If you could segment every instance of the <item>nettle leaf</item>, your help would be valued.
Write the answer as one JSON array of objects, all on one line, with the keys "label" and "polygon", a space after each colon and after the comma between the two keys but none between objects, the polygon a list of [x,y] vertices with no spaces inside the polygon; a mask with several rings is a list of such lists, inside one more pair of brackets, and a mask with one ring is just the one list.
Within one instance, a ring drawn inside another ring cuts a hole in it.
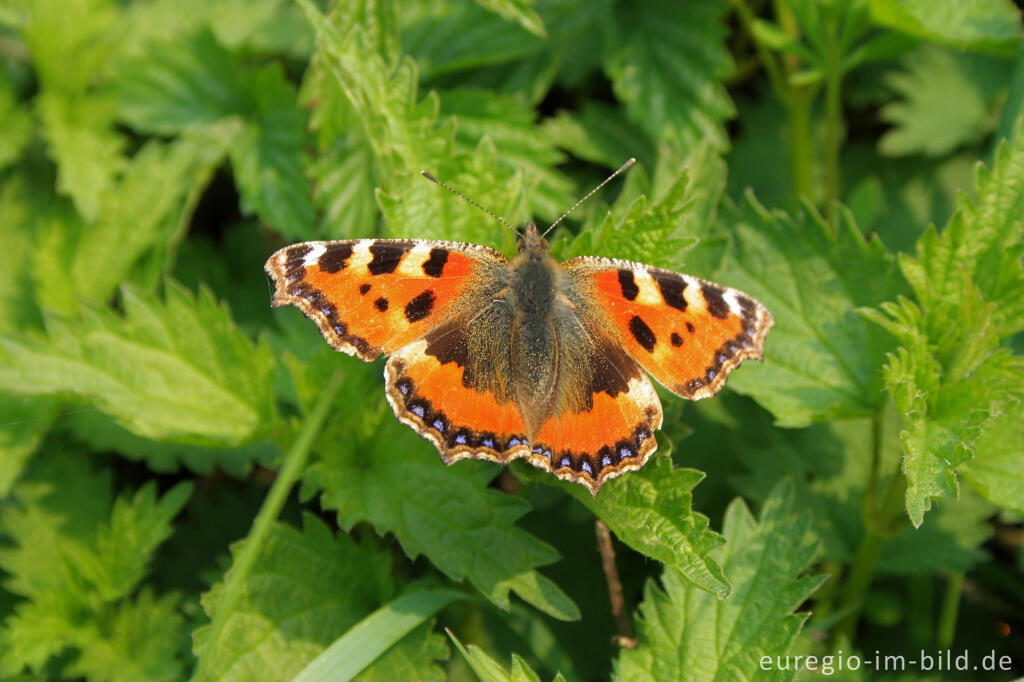
[{"label": "nettle leaf", "polygon": [[767,211],[750,196],[742,206],[725,215],[720,223],[724,233],[733,239],[733,247],[726,258],[719,281],[753,295],[767,307],[776,320],[765,347],[765,364],[748,363],[730,377],[729,387],[750,396],[771,412],[782,427],[801,427],[820,420],[867,415],[886,401],[879,368],[894,345],[894,338],[857,314],[857,309],[891,300],[906,290],[892,257],[878,239],[865,240],[846,211],[841,211],[835,235],[813,209],[804,207],[794,218],[780,211]]},{"label": "nettle leaf", "polygon": [[[888,85],[901,98],[881,108],[881,117],[895,127],[879,140],[879,149],[884,154],[898,156],[920,153],[930,156],[942,156],[962,145],[976,142],[995,129],[998,122],[996,102],[1009,85],[1013,62],[984,55],[962,54],[933,46],[923,46],[903,60],[904,71],[889,74],[886,79]],[[948,106],[950,92],[957,92],[957,106]]]},{"label": "nettle leaf", "polygon": [[134,3],[122,8],[122,17],[129,28],[124,37],[123,53],[136,55],[145,51],[154,40],[165,40],[172,35],[185,35],[207,28],[215,35],[220,43],[233,50],[241,50],[253,53],[285,54],[303,59],[308,57],[312,41],[311,33],[294,4],[285,0],[218,0],[212,3],[205,0],[152,0],[144,3]]},{"label": "nettle leaf", "polygon": [[871,311],[868,317],[893,332],[903,344],[890,358],[884,369],[886,383],[904,420],[905,430],[901,434],[904,450],[903,472],[907,478],[906,507],[914,526],[920,526],[933,498],[958,498],[959,488],[954,469],[972,457],[975,444],[984,432],[1004,416],[1007,407],[1024,400],[1024,359],[1011,356],[1007,350],[997,350],[998,337],[992,318],[994,307],[977,294],[924,311],[908,300],[882,306],[881,312]]},{"label": "nettle leaf", "polygon": [[[391,557],[368,542],[358,543],[342,533],[336,535],[321,521],[307,513],[301,530],[283,523],[275,523],[256,558],[240,596],[216,640],[209,624],[195,631],[193,648],[200,664],[199,680],[291,679],[332,642],[391,597],[396,589],[390,575]],[[402,669],[403,659],[416,655],[417,667],[432,667],[439,651],[435,642],[425,643],[422,631],[412,632],[373,665],[382,665],[392,654],[397,658],[388,664]],[[228,595],[221,581],[202,597],[203,608],[212,621],[218,619],[218,610]],[[231,548],[236,561],[242,543]]]},{"label": "nettle leaf", "polygon": [[987,429],[995,427],[1024,397],[1024,361],[1000,346],[1000,339],[1024,327],[1024,271],[1020,259],[1024,234],[1024,140],[1016,136],[1012,144],[1002,144],[990,172],[979,170],[977,201],[962,196],[959,208],[941,235],[932,227],[919,239],[916,256],[902,256],[899,263],[916,296],[916,304],[905,298],[864,315],[896,334],[902,344],[885,367],[886,384],[905,420],[903,469],[908,481],[906,500],[908,514],[915,526],[920,525],[934,498],[958,496],[959,488],[954,468],[972,458],[976,443]]},{"label": "nettle leaf", "polygon": [[119,181],[101,197],[95,222],[89,226],[67,211],[53,211],[38,229],[45,248],[32,251],[33,275],[39,304],[45,309],[70,313],[77,311],[80,301],[105,303],[129,276],[146,254],[158,250],[160,261],[168,260],[181,232],[190,219],[199,195],[223,157],[224,149],[214,129],[186,134],[171,143],[149,142],[128,162]]},{"label": "nettle leaf", "polygon": [[[533,32],[526,26],[512,24],[498,14],[484,9],[485,3],[495,4],[496,0],[484,0],[475,4],[464,2],[442,2],[432,6],[420,5],[402,17],[402,51],[415,58],[426,78],[496,64],[508,65],[541,50],[545,45],[542,32]],[[538,15],[537,21],[543,32],[543,23]],[[552,35],[558,34],[555,26],[551,26]]]},{"label": "nettle leaf", "polygon": [[969,3],[958,0],[869,0],[871,19],[876,23],[911,35],[957,48],[979,50],[1010,55],[1015,54],[1021,36],[1020,13],[1009,0],[975,0]]},{"label": "nettle leaf", "polygon": [[696,586],[722,599],[729,597],[732,590],[720,566],[712,556],[712,550],[723,543],[722,536],[709,529],[707,517],[692,510],[692,490],[704,477],[703,472],[690,469],[673,469],[670,458],[663,455],[657,457],[638,472],[608,482],[596,498],[585,491],[577,491],[578,485],[560,484],[602,519],[622,542],[643,554],[659,561]]},{"label": "nettle leaf", "polygon": [[192,485],[183,482],[158,499],[153,481],[145,485],[131,498],[113,498],[109,472],[92,470],[83,454],[56,450],[34,460],[31,473],[13,489],[13,502],[0,512],[0,525],[13,544],[0,552],[0,565],[9,575],[4,588],[22,597],[0,631],[0,669],[15,672],[28,668],[38,675],[54,666],[66,676],[111,680],[176,680],[183,675],[183,624],[176,595],[157,596],[147,588],[132,596],[146,573],[151,554],[171,533],[170,523],[188,499]]},{"label": "nettle leaf", "polygon": [[621,108],[607,105],[598,101],[588,100],[583,103],[579,111],[561,111],[554,116],[544,119],[541,125],[545,134],[561,148],[582,159],[614,169],[630,157],[637,157],[643,164],[656,157],[656,149],[643,131],[628,121]]},{"label": "nettle leaf", "polygon": [[164,303],[126,287],[123,294],[124,318],[102,309],[86,309],[80,321],[48,316],[46,337],[25,336],[0,339],[3,361],[0,365],[0,389],[22,395],[78,395],[88,400],[133,433],[147,438],[173,440],[201,445],[236,445],[253,440],[274,418],[270,378],[272,359],[266,344],[254,344],[236,328],[227,311],[205,289],[196,297],[169,281]]},{"label": "nettle leaf", "polygon": [[[810,532],[829,561],[851,562],[865,535],[863,511],[874,447],[872,419],[837,420],[800,429],[780,429],[771,425],[770,415],[749,401],[733,395],[721,395],[714,401],[704,401],[686,415],[694,433],[687,441],[687,450],[721,462],[720,469],[709,472],[709,478],[727,473],[745,498],[761,504],[784,479],[793,481],[796,504],[811,517]],[[904,575],[968,570],[988,556],[979,548],[992,533],[987,520],[992,508],[975,497],[957,504],[943,504],[935,511],[930,523],[917,530],[909,527],[888,541],[877,568],[880,573]],[[885,410],[879,440],[879,471],[897,471],[903,452],[898,435],[902,427],[898,412],[893,408]],[[883,475],[876,483],[875,499],[881,499],[892,479]],[[700,458],[693,464],[705,466]]]},{"label": "nettle leaf", "polygon": [[71,198],[77,210],[86,221],[95,220],[99,212],[102,197],[110,191],[126,163],[122,153],[125,140],[114,131],[114,102],[109,97],[59,94],[43,90],[36,100],[37,111],[42,122],[42,132],[47,140],[50,156],[58,168],[57,189]]},{"label": "nettle leaf", "polygon": [[827,578],[823,576],[799,577],[814,556],[815,548],[804,540],[811,519],[795,505],[792,485],[781,484],[763,506],[759,522],[739,498],[729,506],[723,523],[726,544],[711,554],[721,563],[736,591],[724,602],[698,589],[670,567],[662,573],[660,590],[652,581],[646,585],[637,628],[638,648],[622,650],[616,663],[616,674],[622,680],[650,680],[779,679],[778,672],[761,670],[760,657],[784,655],[809,614],[792,612]]},{"label": "nettle leaf", "polygon": [[678,172],[674,182],[662,196],[654,196],[650,184],[642,170],[632,170],[627,187],[611,210],[604,213],[603,219],[594,227],[585,227],[570,243],[559,249],[559,257],[566,258],[581,255],[600,255],[627,260],[635,260],[672,269],[680,269],[683,254],[696,243],[696,236],[693,232],[690,215],[695,207],[690,191],[692,187],[686,168]]},{"label": "nettle leaf", "polygon": [[[511,668],[507,673],[504,667],[492,658],[481,648],[471,644],[466,648],[449,630],[448,634],[466,662],[480,682],[541,682],[541,678],[532,669],[524,659],[517,654],[513,654]],[[553,678],[553,682],[565,682],[565,678],[559,673]]]},{"label": "nettle leaf", "polygon": [[71,197],[81,215],[90,222],[96,216],[102,195],[111,188],[124,163],[122,151],[125,139],[114,130],[114,105],[109,95],[93,89],[98,76],[107,66],[118,45],[115,6],[108,0],[43,0],[31,4],[20,27],[22,37],[32,56],[32,65],[40,80],[40,93],[36,99],[36,109],[42,124],[42,133],[48,144],[48,152],[58,167],[57,186],[59,191]]},{"label": "nettle leaf", "polygon": [[0,170],[4,169],[11,164],[16,161],[30,141],[34,130],[34,123],[28,109],[17,101],[14,88],[6,74],[0,71],[0,130],[4,130],[4,135],[0,139]]},{"label": "nettle leaf", "polygon": [[[466,461],[447,468],[428,444],[395,419],[385,401],[376,371],[354,371],[338,402],[340,412],[351,413],[353,405],[366,404],[365,396],[379,394],[379,402],[329,426],[316,445],[321,460],[312,465],[304,480],[305,490],[321,489],[321,505],[337,512],[340,527],[347,529],[360,522],[370,522],[379,533],[394,533],[409,558],[422,554],[453,581],[467,580],[493,602],[507,611],[510,591],[553,617],[569,621],[579,617],[578,609],[554,582],[534,570],[559,559],[554,549],[514,525],[529,508],[526,502],[487,487],[498,470],[492,464]],[[299,385],[308,384],[300,376]],[[294,370],[304,371],[293,363]]]},{"label": "nettle leaf", "polygon": [[534,8],[535,0],[476,0],[477,4],[501,16],[507,20],[516,22],[523,28],[537,36],[544,38],[546,34],[543,22]]},{"label": "nettle leaf", "polygon": [[94,450],[115,452],[122,457],[145,462],[146,467],[156,473],[175,473],[183,466],[192,472],[208,476],[220,473],[242,478],[252,470],[254,464],[269,465],[280,455],[280,450],[273,444],[267,441],[258,441],[235,447],[194,444],[152,439],[138,435],[120,425],[117,419],[97,410],[73,410],[63,417],[58,425]]},{"label": "nettle leaf", "polygon": [[605,67],[619,100],[625,103],[628,115],[642,127],[653,140],[670,131],[676,133],[683,149],[701,141],[709,141],[723,149],[728,144],[723,122],[734,114],[733,106],[721,82],[721,77],[731,69],[731,58],[724,44],[725,34],[724,19],[728,6],[715,0],[699,0],[683,4],[647,1],[620,5],[615,14],[615,45],[607,55]]},{"label": "nettle leaf", "polygon": [[478,89],[462,88],[440,92],[441,115],[454,116],[456,121],[456,148],[463,153],[471,154],[484,136],[489,137],[496,149],[498,162],[509,169],[522,169],[527,185],[536,185],[531,194],[530,214],[534,218],[552,222],[576,200],[578,191],[575,183],[553,167],[566,161],[565,155],[556,148],[552,138],[538,134],[535,123],[536,113],[519,98]]},{"label": "nettle leaf", "polygon": [[218,124],[226,140],[239,190],[243,212],[253,213],[283,233],[296,238],[312,237],[313,207],[303,170],[306,114],[298,105],[298,95],[277,63],[258,68],[247,68],[206,29],[168,41],[154,42],[142,54],[125,61],[114,84],[119,94],[119,117],[137,130],[164,135],[179,133],[191,127]]},{"label": "nettle leaf", "polygon": [[987,500],[1000,507],[1024,514],[1024,459],[1021,455],[1020,443],[1024,443],[1024,400],[1008,406],[1005,414],[989,423],[975,443],[974,457],[960,468],[960,472]]},{"label": "nettle leaf", "polygon": [[426,169],[504,217],[514,221],[521,210],[522,176],[499,166],[493,143],[484,142],[473,154],[458,154],[455,148],[453,120],[440,120],[438,98],[432,94],[420,100],[417,94],[418,75],[415,64],[409,57],[394,64],[388,53],[374,50],[374,28],[340,13],[327,18],[307,0],[299,2],[318,36],[318,48],[324,51],[323,63],[329,67],[358,118],[375,157],[380,184],[377,199],[389,228],[401,237],[427,237],[493,243],[503,229],[467,203],[441,195],[444,190],[425,181],[417,172]]}]

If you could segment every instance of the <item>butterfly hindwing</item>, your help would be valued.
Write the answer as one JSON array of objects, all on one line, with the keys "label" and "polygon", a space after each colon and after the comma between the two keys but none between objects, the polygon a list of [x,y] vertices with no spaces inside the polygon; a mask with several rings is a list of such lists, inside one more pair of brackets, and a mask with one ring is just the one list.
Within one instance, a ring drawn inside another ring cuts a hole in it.
[{"label": "butterfly hindwing", "polygon": [[593,327],[587,331],[590,338],[588,346],[589,380],[581,387],[585,393],[582,400],[570,401],[579,407],[553,413],[542,424],[531,447],[529,461],[540,468],[550,471],[560,478],[585,485],[595,496],[603,483],[626,472],[640,469],[657,447],[654,431],[662,426],[662,408],[657,395],[649,379],[640,366],[625,353],[619,344],[606,336],[602,330]]},{"label": "butterfly hindwing", "polygon": [[487,247],[443,241],[366,239],[299,243],[278,250],[266,261],[265,270],[274,279],[276,290],[271,305],[296,305],[308,317],[316,322],[325,339],[335,349],[370,361],[382,353],[390,353],[414,341],[439,322],[454,302],[491,268],[505,266],[508,261],[503,255]]},{"label": "butterfly hindwing", "polygon": [[665,387],[684,398],[697,399],[713,396],[722,387],[729,373],[746,358],[762,359],[764,339],[773,322],[771,315],[759,302],[744,293],[697,278],[632,262],[592,257],[578,257],[561,264],[582,293],[593,298],[627,352]]}]

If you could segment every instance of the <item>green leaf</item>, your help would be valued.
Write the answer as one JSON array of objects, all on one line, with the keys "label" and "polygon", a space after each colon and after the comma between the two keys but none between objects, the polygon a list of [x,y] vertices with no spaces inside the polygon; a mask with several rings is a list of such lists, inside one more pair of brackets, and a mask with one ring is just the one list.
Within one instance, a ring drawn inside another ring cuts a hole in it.
[{"label": "green leaf", "polygon": [[[507,65],[539,51],[544,47],[543,33],[533,32],[524,24],[512,25],[497,14],[483,9],[489,5],[496,5],[501,0],[484,0],[475,4],[463,2],[441,2],[432,7],[421,5],[402,16],[402,51],[414,58],[426,77],[430,78],[489,65]],[[538,15],[535,23],[543,30],[543,23]],[[557,34],[557,26],[550,26],[553,34]],[[512,0],[518,4],[526,4],[519,0]]]},{"label": "green leaf", "polygon": [[17,101],[14,89],[10,80],[0,71],[0,130],[4,130],[4,135],[0,139],[0,170],[4,169],[18,158],[29,143],[34,130],[34,123],[28,110]]},{"label": "green leaf", "polygon": [[477,4],[497,14],[510,21],[514,21],[531,33],[542,38],[547,37],[543,22],[534,8],[535,0],[476,0]]},{"label": "green leaf", "polygon": [[43,91],[65,95],[79,95],[95,84],[97,77],[108,64],[123,35],[117,24],[116,4],[110,0],[34,0],[25,7],[24,21],[20,25],[22,37],[30,51],[34,69],[39,77]]},{"label": "green leaf", "polygon": [[306,490],[322,489],[321,505],[337,512],[340,527],[347,529],[360,522],[370,522],[379,534],[393,532],[410,558],[422,554],[452,580],[467,580],[499,607],[508,610],[510,590],[552,617],[570,621],[580,616],[574,603],[549,579],[536,572],[536,567],[554,562],[559,557],[552,548],[514,525],[529,508],[525,502],[487,487],[497,471],[493,465],[480,462],[462,462],[446,468],[429,445],[394,418],[384,400],[377,372],[353,370],[339,400],[339,410],[351,411],[349,405],[366,403],[365,396],[378,394],[379,400],[348,421],[331,425],[317,443],[321,460],[312,465],[304,481]]},{"label": "green leaf", "polygon": [[692,510],[692,490],[704,477],[704,473],[690,469],[673,469],[669,457],[662,455],[657,457],[638,472],[608,482],[596,498],[585,492],[576,492],[574,484],[562,484],[608,525],[618,539],[635,550],[664,564],[697,587],[721,599],[729,597],[732,590],[720,566],[710,552],[723,543],[722,537],[709,529],[707,517]]},{"label": "green leaf", "polygon": [[249,70],[209,32],[205,30],[171,41],[153,42],[143,54],[125,63],[116,83],[120,98],[120,117],[138,130],[163,134],[177,133],[193,126],[220,124],[221,135],[225,134],[241,198],[242,211],[253,213],[283,233],[298,238],[312,236],[313,207],[303,170],[306,114],[297,104],[297,93],[277,63]]},{"label": "green leaf", "polygon": [[[703,401],[686,416],[693,433],[686,441],[687,453],[708,453],[693,460],[693,466],[708,467],[708,482],[728,476],[745,498],[759,504],[764,502],[779,483],[788,479],[794,484],[796,505],[811,517],[810,533],[822,547],[824,557],[833,562],[851,562],[864,537],[863,505],[867,496],[874,448],[879,448],[878,472],[897,472],[903,453],[898,435],[902,427],[899,413],[890,406],[882,415],[877,445],[873,440],[873,419],[848,419],[813,425],[804,429],[781,429],[771,425],[770,415],[749,401],[727,393],[711,401]],[[877,570],[883,574],[916,575],[968,570],[988,556],[980,548],[992,533],[986,520],[992,509],[975,496],[960,503],[941,504],[928,524],[918,529],[908,527],[888,541]],[[873,493],[880,500],[891,480],[891,476],[880,476]],[[712,494],[702,489],[704,503]]]},{"label": "green leaf", "polygon": [[329,67],[360,123],[375,157],[379,180],[378,203],[391,230],[404,237],[454,238],[491,244],[503,228],[465,202],[441,194],[445,191],[420,177],[418,170],[427,170],[500,215],[516,221],[522,193],[522,176],[499,167],[493,143],[483,143],[471,154],[458,154],[453,139],[454,120],[440,120],[438,96],[417,97],[418,77],[415,65],[408,57],[394,65],[387,51],[373,50],[376,33],[373,26],[344,16],[326,18],[308,0],[299,0],[318,37],[318,48],[324,51],[323,63]]},{"label": "green leaf", "polygon": [[[962,145],[974,143],[995,129],[997,123],[996,102],[1009,83],[1011,74],[1011,62],[983,55],[961,54],[933,46],[924,46],[903,60],[904,71],[895,73],[886,78],[888,86],[896,92],[900,99],[883,107],[880,116],[895,127],[880,139],[879,146],[882,153],[895,156],[920,153],[930,156],[942,156]],[[956,106],[947,106],[950,91],[958,93]]]},{"label": "green leaf", "polygon": [[531,198],[530,212],[533,217],[552,222],[576,200],[578,189],[570,179],[553,167],[565,162],[566,156],[557,150],[552,139],[537,132],[534,111],[523,103],[520,98],[477,89],[461,88],[440,93],[441,113],[456,119],[456,148],[463,153],[471,154],[486,135],[493,142],[497,152],[497,162],[509,169],[522,169],[527,185],[535,185]]},{"label": "green leaf", "polygon": [[956,497],[959,491],[955,468],[970,459],[982,434],[1024,399],[1024,361],[1000,347],[1000,339],[1024,327],[1024,270],[1020,258],[1024,236],[1024,181],[1020,172],[1024,159],[1024,141],[1016,136],[1012,143],[1004,143],[997,152],[992,171],[978,170],[978,200],[961,197],[960,207],[941,234],[930,227],[918,242],[916,257],[903,256],[899,263],[915,294],[917,305],[906,299],[864,314],[898,336],[902,344],[885,367],[886,382],[905,420],[903,469],[908,481],[906,504],[912,522],[919,527],[934,498]]},{"label": "green leaf", "polygon": [[156,473],[176,473],[183,467],[192,472],[207,476],[221,473],[240,478],[249,474],[255,464],[270,466],[280,454],[279,449],[267,441],[259,441],[237,447],[221,447],[209,444],[201,445],[152,439],[137,435],[118,424],[116,419],[96,410],[74,410],[62,418],[61,425],[78,440],[86,444],[93,450],[115,452],[125,458],[144,462],[147,468]]},{"label": "green leaf", "polygon": [[[84,454],[57,450],[34,460],[31,473],[13,489],[14,504],[6,505],[0,515],[0,525],[13,544],[0,552],[0,565],[9,575],[4,588],[24,598],[7,618],[0,634],[0,670],[19,671],[27,667],[38,675],[51,664],[71,677],[84,675],[103,680],[176,680],[183,676],[182,623],[176,595],[157,596],[146,587],[132,597],[144,575],[153,551],[171,534],[170,524],[191,493],[191,484],[181,483],[157,500],[153,481],[139,489],[131,500],[122,496],[113,503],[109,473],[92,471]],[[67,650],[75,651],[76,656],[55,658]]]},{"label": "green leaf", "polygon": [[[458,640],[452,632],[448,631],[449,636],[478,679],[482,682],[540,682],[540,678],[519,655],[513,653],[511,670],[507,673],[503,667],[480,648],[472,644],[466,647]],[[559,673],[553,678],[553,682],[565,682],[565,678]]]},{"label": "green leaf", "polygon": [[[276,523],[258,553],[235,609],[229,614],[217,640],[213,640],[210,626],[203,626],[194,633],[194,651],[204,672],[201,680],[249,680],[258,671],[257,676],[267,679],[291,679],[338,637],[391,597],[394,587],[389,571],[391,558],[368,543],[358,543],[343,534],[334,535],[324,523],[309,515],[304,515],[302,531],[282,523]],[[224,596],[224,583],[218,583],[202,598],[203,608],[212,621],[217,619],[219,606]],[[240,548],[237,544],[232,553],[237,558]]]},{"label": "green leaf", "polygon": [[357,676],[379,657],[438,611],[451,603],[465,598],[465,593],[449,590],[424,590],[407,593],[393,600],[368,616],[351,628],[293,678],[293,682],[313,682],[321,680],[344,682]]},{"label": "green leaf", "polygon": [[546,118],[541,124],[545,134],[563,149],[582,159],[610,168],[616,168],[628,158],[635,157],[642,163],[655,158],[656,150],[644,133],[628,121],[620,108],[607,105],[598,101],[587,100],[576,112],[562,111],[552,117]]},{"label": "green leaf", "polygon": [[1021,36],[1020,11],[1008,0],[974,0],[970,3],[959,0],[870,0],[871,19],[876,23],[927,40],[958,48],[984,51],[1010,55],[1014,55]]},{"label": "green leaf", "polygon": [[216,134],[216,128],[187,134],[168,144],[150,141],[131,159],[119,181],[102,196],[94,224],[88,225],[66,210],[52,210],[39,228],[40,238],[46,247],[33,252],[33,276],[41,307],[55,311],[76,312],[80,301],[107,302],[121,283],[130,280],[133,273],[147,285],[154,286],[161,273],[146,276],[138,269],[146,255],[153,253],[160,264],[172,259],[173,251],[191,217],[200,194],[223,156],[224,149]]},{"label": "green leaf", "polygon": [[122,154],[123,138],[114,131],[114,102],[109,98],[94,96],[69,96],[44,91],[36,100],[37,110],[43,125],[43,133],[47,140],[51,157],[58,167],[57,189],[72,199],[78,211],[86,221],[91,222],[97,217],[102,199],[115,184],[115,180],[126,164]]},{"label": "green leaf", "polygon": [[773,414],[781,426],[800,427],[820,420],[868,415],[885,401],[879,368],[894,345],[892,337],[856,314],[860,306],[873,306],[892,299],[905,290],[893,258],[876,238],[866,242],[847,212],[842,211],[835,235],[812,209],[806,207],[793,217],[763,208],[751,197],[737,210],[723,217],[721,228],[733,239],[733,248],[726,258],[719,281],[747,292],[762,302],[773,315],[776,323],[766,342],[764,365],[747,364],[730,377],[729,387],[752,397]]},{"label": "green leaf", "polygon": [[959,468],[964,476],[984,497],[997,506],[1024,514],[1024,460],[1021,456],[1020,443],[1024,442],[1024,401],[1010,406],[1005,413],[988,425],[975,444],[974,458]]},{"label": "green leaf", "polygon": [[124,318],[104,310],[87,309],[81,321],[47,317],[47,337],[24,336],[0,339],[0,389],[22,395],[77,395],[89,400],[132,432],[143,437],[209,445],[235,445],[251,440],[268,426],[273,416],[270,381],[271,359],[267,346],[254,344],[236,328],[226,310],[205,290],[197,298],[170,282],[163,304],[129,287],[123,291]]},{"label": "green leaf", "polygon": [[780,485],[762,508],[760,521],[755,520],[741,499],[731,503],[723,524],[726,544],[714,552],[736,589],[730,598],[722,602],[683,579],[677,571],[667,567],[661,578],[661,590],[649,581],[640,608],[636,650],[622,650],[616,663],[616,674],[621,679],[665,682],[672,680],[755,679],[779,679],[775,673],[760,668],[760,657],[784,655],[809,614],[792,612],[825,580],[825,576],[800,577],[816,551],[804,539],[811,520],[795,505],[792,485]]},{"label": "green leaf", "polygon": [[728,145],[723,122],[735,113],[732,104],[719,79],[731,69],[730,55],[724,45],[725,31],[723,23],[727,5],[713,0],[698,0],[683,4],[646,1],[622,6],[615,15],[615,46],[608,54],[605,67],[618,99],[625,104],[628,116],[640,125],[652,139],[657,140],[670,131],[677,136],[682,147],[687,148],[700,141],[707,141],[720,148]]},{"label": "green leaf", "polygon": [[29,398],[0,394],[0,411],[4,420],[0,425],[0,497],[6,497],[23,470],[29,459],[36,451],[53,422],[56,411],[56,405],[53,401],[43,398]]}]

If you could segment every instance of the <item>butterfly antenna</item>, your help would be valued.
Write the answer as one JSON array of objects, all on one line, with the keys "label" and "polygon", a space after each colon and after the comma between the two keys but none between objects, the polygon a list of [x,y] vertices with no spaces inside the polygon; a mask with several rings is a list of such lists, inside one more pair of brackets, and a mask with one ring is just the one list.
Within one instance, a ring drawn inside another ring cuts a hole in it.
[{"label": "butterfly antenna", "polygon": [[435,177],[425,170],[421,170],[421,174],[426,178],[451,192],[495,219],[518,235],[523,239],[523,235],[511,224],[503,218],[496,214],[447,184]]},{"label": "butterfly antenna", "polygon": [[601,188],[636,162],[636,158],[631,158],[610,175],[596,187],[579,200],[571,207],[566,211],[542,233],[542,237],[553,229],[578,207],[593,195],[598,192]]}]

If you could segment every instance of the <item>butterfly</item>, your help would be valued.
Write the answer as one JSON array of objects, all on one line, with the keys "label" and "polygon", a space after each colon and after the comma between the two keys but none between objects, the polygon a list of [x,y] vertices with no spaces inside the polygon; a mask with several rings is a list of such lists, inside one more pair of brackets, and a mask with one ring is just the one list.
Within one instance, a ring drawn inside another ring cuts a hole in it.
[{"label": "butterfly", "polygon": [[[297,243],[278,250],[264,264],[276,287],[271,306],[294,305],[313,321],[332,348],[367,361],[388,354],[385,370],[386,395],[398,419],[435,444],[446,465],[468,457],[505,464],[519,457],[560,478],[582,484],[595,496],[605,481],[642,467],[657,447],[654,432],[662,426],[662,406],[647,373],[676,395],[695,400],[716,395],[731,371],[747,358],[763,359],[764,339],[774,320],[764,306],[745,293],[701,279],[634,262],[598,257],[579,257],[558,263],[534,223],[526,225],[517,253],[512,259],[486,246],[447,241],[400,239],[367,239]],[[514,230],[506,221],[424,172],[425,176],[466,199]],[[631,164],[631,159],[573,208]]]}]

